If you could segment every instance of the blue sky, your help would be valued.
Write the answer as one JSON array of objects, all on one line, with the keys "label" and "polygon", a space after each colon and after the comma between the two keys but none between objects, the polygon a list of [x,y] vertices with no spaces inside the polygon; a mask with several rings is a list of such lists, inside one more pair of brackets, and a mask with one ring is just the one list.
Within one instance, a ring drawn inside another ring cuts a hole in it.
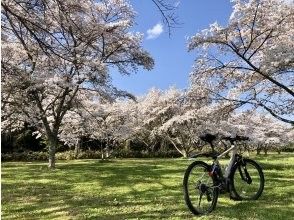
[{"label": "blue sky", "polygon": [[[179,2],[177,13],[179,20],[182,24],[178,28],[172,29],[172,34],[169,38],[167,27],[163,26],[163,33],[156,37],[156,33],[160,33],[160,24],[162,20],[159,12],[151,0],[131,0],[132,5],[138,14],[136,20],[137,24],[133,29],[145,34],[143,43],[143,47],[151,54],[155,61],[155,66],[153,70],[147,71],[139,68],[138,72],[129,76],[122,76],[114,71],[112,74],[113,80],[113,84],[120,89],[126,90],[136,95],[140,95],[146,93],[150,88],[154,87],[162,89],[166,89],[171,86],[175,86],[182,89],[188,87],[188,77],[192,67],[195,57],[195,52],[187,52],[187,37],[191,36],[209,26],[209,24],[216,21],[222,25],[226,24],[232,11],[232,3],[228,0],[188,0],[174,1],[175,3]],[[153,27],[155,32],[150,31]]]}]

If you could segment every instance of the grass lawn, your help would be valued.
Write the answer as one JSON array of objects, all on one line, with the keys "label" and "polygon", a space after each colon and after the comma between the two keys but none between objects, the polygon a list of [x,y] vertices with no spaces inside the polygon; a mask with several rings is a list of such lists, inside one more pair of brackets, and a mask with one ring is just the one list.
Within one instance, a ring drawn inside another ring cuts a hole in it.
[{"label": "grass lawn", "polygon": [[[94,160],[58,161],[56,170],[52,171],[48,170],[46,163],[38,162],[27,163],[21,162],[12,162],[2,163],[2,219],[115,219],[189,219],[194,218],[184,204],[182,189],[182,180],[185,169],[191,161],[180,159],[117,159],[107,162]],[[265,190],[258,201],[238,202],[230,200],[227,195],[221,195],[215,211],[208,215],[199,217],[197,219],[279,219],[283,220],[293,219],[294,213],[294,154],[272,154],[268,156],[254,157],[262,166],[265,174]]]}]

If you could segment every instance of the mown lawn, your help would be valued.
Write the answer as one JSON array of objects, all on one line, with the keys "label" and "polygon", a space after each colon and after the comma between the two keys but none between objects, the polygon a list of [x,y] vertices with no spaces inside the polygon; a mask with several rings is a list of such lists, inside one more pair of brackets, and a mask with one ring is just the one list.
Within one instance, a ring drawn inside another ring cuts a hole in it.
[{"label": "mown lawn", "polygon": [[[2,163],[2,219],[123,219],[189,219],[194,218],[184,204],[182,189],[182,178],[187,165],[192,161],[181,159],[117,159],[107,162],[102,162],[98,160],[80,160],[57,163],[57,169],[53,171],[47,169],[46,163],[36,162],[30,163],[16,162]],[[272,155],[254,158],[263,166],[266,180],[264,193],[258,201],[242,202],[236,202],[229,199],[227,195],[221,195],[216,210],[208,216],[201,216],[196,219],[282,219],[293,219],[294,213],[294,154]]]}]

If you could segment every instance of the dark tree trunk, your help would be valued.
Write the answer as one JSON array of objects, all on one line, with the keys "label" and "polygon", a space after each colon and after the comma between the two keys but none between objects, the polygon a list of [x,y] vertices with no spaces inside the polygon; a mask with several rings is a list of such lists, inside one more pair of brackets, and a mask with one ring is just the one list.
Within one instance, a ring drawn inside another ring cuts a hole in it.
[{"label": "dark tree trunk", "polygon": [[257,149],[257,155],[260,155],[261,149],[260,145],[258,145],[256,151]]},{"label": "dark tree trunk", "polygon": [[55,157],[56,149],[58,145],[58,138],[56,137],[49,137],[48,141],[49,147],[48,145],[49,149],[49,162],[48,166],[50,169],[54,169],[55,167],[56,158]]}]

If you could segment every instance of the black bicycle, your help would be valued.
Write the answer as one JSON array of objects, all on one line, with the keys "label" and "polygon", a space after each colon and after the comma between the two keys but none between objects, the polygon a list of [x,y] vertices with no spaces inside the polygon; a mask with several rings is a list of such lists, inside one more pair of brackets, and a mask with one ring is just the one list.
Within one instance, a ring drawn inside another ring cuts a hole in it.
[{"label": "black bicycle", "polygon": [[[225,137],[221,139],[230,141],[231,147],[219,155],[215,152],[209,153],[197,154],[191,158],[196,158],[202,156],[207,157],[211,157],[213,160],[212,164],[210,165],[202,161],[195,161],[189,165],[185,173],[183,182],[184,194],[184,198],[187,205],[191,212],[196,215],[209,213],[215,209],[218,197],[220,193],[230,193],[230,198],[236,200],[257,200],[262,194],[264,187],[264,175],[261,167],[253,160],[243,157],[237,153],[239,147],[234,142],[248,140],[248,137],[239,136],[234,137]],[[231,156],[225,172],[222,171],[219,160],[229,152],[231,152]],[[207,142],[213,147],[213,141],[218,137],[215,135],[207,134],[200,137],[203,141]]]}]

